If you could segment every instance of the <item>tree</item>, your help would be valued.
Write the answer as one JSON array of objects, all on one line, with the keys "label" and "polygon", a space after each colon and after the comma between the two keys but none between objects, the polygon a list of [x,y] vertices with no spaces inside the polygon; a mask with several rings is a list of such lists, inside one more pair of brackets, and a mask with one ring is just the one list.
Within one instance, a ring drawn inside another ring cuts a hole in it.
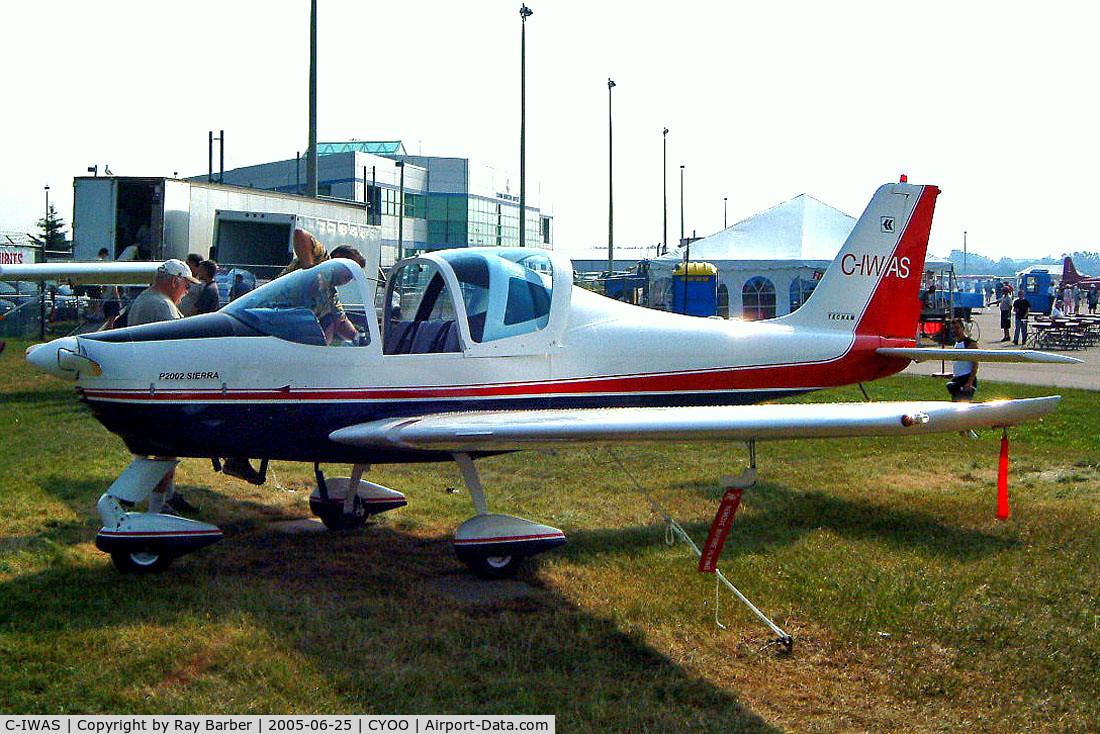
[{"label": "tree", "polygon": [[58,214],[55,208],[51,203],[46,216],[39,219],[37,225],[42,234],[41,238],[32,236],[36,243],[45,245],[47,251],[66,251],[70,248],[70,244],[66,239],[64,231],[65,224],[63,219]]}]

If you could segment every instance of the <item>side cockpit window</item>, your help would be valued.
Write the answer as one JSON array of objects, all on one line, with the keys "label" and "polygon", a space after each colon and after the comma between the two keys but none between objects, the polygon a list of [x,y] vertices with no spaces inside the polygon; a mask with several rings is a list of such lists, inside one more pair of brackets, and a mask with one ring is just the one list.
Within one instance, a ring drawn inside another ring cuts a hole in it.
[{"label": "side cockpit window", "polygon": [[401,266],[391,277],[386,299],[383,344],[385,354],[421,354],[459,351],[459,341],[454,300],[442,274],[434,264],[415,261]]},{"label": "side cockpit window", "polygon": [[391,276],[385,300],[386,308],[383,348],[384,354],[415,354],[461,351],[459,319],[465,318],[470,340],[476,345],[528,334],[546,328],[550,320],[552,298],[553,268],[546,254],[515,250],[455,250],[402,264]]},{"label": "side cockpit window", "polygon": [[373,300],[368,300],[354,274],[355,263],[343,260],[330,260],[308,269],[291,272],[231,302],[223,311],[262,333],[288,341],[315,346],[369,345],[368,313],[373,314]]},{"label": "side cockpit window", "polygon": [[549,320],[552,290],[552,269],[549,259],[543,254],[501,252],[497,253],[461,253],[449,255],[447,259],[453,268],[461,287],[472,339],[476,342],[483,343],[525,334],[545,328]]}]

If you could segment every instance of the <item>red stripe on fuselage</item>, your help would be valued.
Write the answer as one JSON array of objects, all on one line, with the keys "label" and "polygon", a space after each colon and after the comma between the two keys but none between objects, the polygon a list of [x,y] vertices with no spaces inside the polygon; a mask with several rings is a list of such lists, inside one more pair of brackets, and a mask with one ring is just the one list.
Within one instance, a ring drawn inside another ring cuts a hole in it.
[{"label": "red stripe on fuselage", "polygon": [[387,401],[507,397],[512,398],[570,395],[581,396],[607,394],[663,394],[744,391],[813,390],[871,380],[900,371],[908,364],[907,360],[885,360],[874,353],[880,346],[912,346],[913,340],[889,341],[867,336],[857,336],[847,351],[837,358],[820,362],[748,366],[686,372],[626,375],[524,383],[506,383],[483,385],[383,388],[321,388],[244,390],[194,389],[119,390],[83,388],[83,396],[91,400],[119,400],[129,402],[183,401],[219,402],[223,401],[292,402],[341,400],[356,401]]}]

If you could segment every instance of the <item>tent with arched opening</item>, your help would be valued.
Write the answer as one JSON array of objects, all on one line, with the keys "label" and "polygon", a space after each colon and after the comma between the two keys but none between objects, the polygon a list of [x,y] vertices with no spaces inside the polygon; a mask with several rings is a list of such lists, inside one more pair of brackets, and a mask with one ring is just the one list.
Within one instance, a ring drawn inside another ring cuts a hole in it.
[{"label": "tent with arched opening", "polygon": [[[806,194],[803,194],[739,222],[726,229],[690,244],[690,260],[713,263],[718,269],[719,314],[735,318],[764,318],[784,315],[801,305],[839,251],[855,224],[856,219]],[[650,261],[650,302],[656,307],[671,310],[673,269],[685,259],[685,247]],[[728,313],[722,313],[723,303],[728,303]]]}]

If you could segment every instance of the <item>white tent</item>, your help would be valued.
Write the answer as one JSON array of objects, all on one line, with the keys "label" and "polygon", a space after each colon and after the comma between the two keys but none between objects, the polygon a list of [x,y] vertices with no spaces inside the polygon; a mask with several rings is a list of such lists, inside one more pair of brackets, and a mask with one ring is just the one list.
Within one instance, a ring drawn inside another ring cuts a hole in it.
[{"label": "white tent", "polygon": [[[728,316],[753,318],[784,315],[802,303],[838,252],[855,224],[856,219],[807,195],[803,194],[690,244],[690,260],[713,263],[719,270],[719,311],[722,316],[722,302],[728,302]],[[685,258],[685,248],[680,248],[650,262],[651,302],[657,307],[670,309],[672,302],[672,272]]]}]

